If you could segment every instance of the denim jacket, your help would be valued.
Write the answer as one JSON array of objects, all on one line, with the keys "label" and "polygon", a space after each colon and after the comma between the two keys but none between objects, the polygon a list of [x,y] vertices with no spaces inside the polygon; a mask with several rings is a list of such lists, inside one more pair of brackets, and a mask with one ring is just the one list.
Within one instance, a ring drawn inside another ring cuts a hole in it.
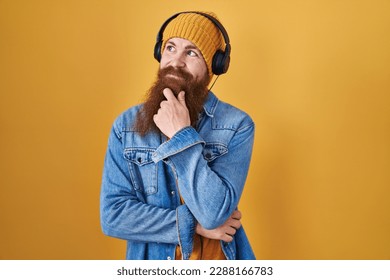
[{"label": "denim jacket", "polygon": [[[220,100],[210,91],[196,129],[192,127],[185,127],[168,140],[161,133],[150,133],[142,137],[133,130],[134,120],[141,105],[130,108],[115,120],[109,139],[104,166],[100,205],[102,230],[107,235],[127,240],[126,259],[175,259],[175,247],[180,244],[183,259],[189,259],[193,246],[193,238],[197,222],[207,229],[213,229],[223,224],[237,207],[243,190],[249,167],[254,137],[254,123],[247,114]],[[256,259],[242,226],[236,233],[232,242],[221,242],[222,249],[227,259]],[[185,204],[180,204],[180,196],[184,199]]]}]

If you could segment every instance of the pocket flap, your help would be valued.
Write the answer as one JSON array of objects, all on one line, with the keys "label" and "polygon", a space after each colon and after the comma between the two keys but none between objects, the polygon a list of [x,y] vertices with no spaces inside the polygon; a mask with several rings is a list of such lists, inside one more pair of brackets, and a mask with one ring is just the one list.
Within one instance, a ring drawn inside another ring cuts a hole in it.
[{"label": "pocket flap", "polygon": [[144,149],[127,148],[124,152],[124,157],[128,160],[138,165],[138,166],[142,166],[153,162],[152,157],[153,152],[154,154],[154,149]]},{"label": "pocket flap", "polygon": [[219,143],[207,143],[204,148],[203,151],[203,156],[208,162],[212,161],[220,156],[221,156],[227,153],[228,152],[228,148],[224,145]]}]

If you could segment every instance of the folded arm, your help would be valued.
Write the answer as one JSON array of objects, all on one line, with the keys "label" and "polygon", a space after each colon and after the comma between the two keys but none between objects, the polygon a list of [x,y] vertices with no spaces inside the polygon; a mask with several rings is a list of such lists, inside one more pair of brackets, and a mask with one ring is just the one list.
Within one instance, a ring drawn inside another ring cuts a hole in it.
[{"label": "folded arm", "polygon": [[123,239],[139,242],[157,242],[179,244],[183,247],[187,248],[192,244],[196,221],[186,205],[181,205],[175,210],[149,205],[138,196],[132,185],[126,160],[123,157],[123,148],[121,134],[114,126],[110,135],[108,147],[105,159],[101,192],[101,201],[100,205],[101,221],[102,230],[107,235]]}]

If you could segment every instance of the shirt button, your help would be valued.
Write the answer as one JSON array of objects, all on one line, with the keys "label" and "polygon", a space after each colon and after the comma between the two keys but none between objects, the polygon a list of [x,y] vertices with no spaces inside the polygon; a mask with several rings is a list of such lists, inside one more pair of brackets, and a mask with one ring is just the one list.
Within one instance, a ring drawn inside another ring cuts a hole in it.
[{"label": "shirt button", "polygon": [[175,191],[171,191],[171,195],[174,196],[175,195]]},{"label": "shirt button", "polygon": [[169,256],[168,255],[167,260],[171,260],[171,257]]}]

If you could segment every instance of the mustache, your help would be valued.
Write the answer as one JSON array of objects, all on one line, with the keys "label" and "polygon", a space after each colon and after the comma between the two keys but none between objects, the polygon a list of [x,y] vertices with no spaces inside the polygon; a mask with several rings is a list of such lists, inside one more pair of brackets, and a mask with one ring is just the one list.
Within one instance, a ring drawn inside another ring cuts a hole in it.
[{"label": "mustache", "polygon": [[180,78],[178,79],[184,81],[181,83],[189,83],[195,80],[192,74],[188,72],[181,68],[175,68],[171,66],[168,66],[168,67],[160,69],[160,71],[158,71],[158,78],[162,81],[171,80],[175,79],[175,83],[181,82],[176,79],[171,77],[172,76]]}]

